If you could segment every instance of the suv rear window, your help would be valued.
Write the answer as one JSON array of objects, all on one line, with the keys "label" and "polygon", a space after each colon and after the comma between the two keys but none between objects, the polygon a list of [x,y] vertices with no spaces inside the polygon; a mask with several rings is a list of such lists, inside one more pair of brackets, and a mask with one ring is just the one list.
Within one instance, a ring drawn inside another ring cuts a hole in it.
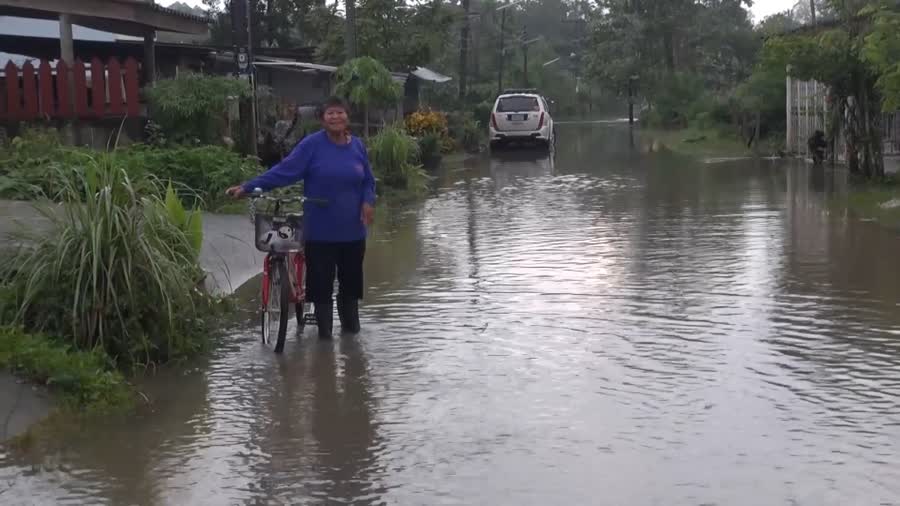
[{"label": "suv rear window", "polygon": [[538,99],[534,97],[522,96],[512,96],[510,97],[504,97],[500,99],[497,108],[497,112],[513,112],[536,111],[540,110]]}]

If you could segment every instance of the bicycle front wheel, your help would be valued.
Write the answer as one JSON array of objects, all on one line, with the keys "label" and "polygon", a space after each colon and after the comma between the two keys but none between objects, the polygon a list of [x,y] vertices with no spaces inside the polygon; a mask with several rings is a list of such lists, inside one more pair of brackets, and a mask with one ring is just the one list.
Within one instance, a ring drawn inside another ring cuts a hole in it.
[{"label": "bicycle front wheel", "polygon": [[274,353],[283,353],[289,317],[291,290],[290,280],[288,276],[287,265],[283,258],[272,259],[269,267],[268,286],[262,287],[267,291],[266,303],[263,308],[261,320],[263,343],[267,345],[274,345]]}]

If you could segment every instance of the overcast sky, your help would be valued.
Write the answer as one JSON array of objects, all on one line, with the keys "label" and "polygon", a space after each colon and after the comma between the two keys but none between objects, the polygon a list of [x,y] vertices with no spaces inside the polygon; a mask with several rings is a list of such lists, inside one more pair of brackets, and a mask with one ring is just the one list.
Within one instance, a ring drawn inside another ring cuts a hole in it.
[{"label": "overcast sky", "polygon": [[[787,10],[791,8],[795,0],[754,0],[752,10],[754,16],[754,20],[758,21],[771,14]],[[179,0],[185,3],[195,6],[201,5],[202,0]],[[164,5],[175,2],[173,0],[167,2],[158,0],[156,3]]]}]

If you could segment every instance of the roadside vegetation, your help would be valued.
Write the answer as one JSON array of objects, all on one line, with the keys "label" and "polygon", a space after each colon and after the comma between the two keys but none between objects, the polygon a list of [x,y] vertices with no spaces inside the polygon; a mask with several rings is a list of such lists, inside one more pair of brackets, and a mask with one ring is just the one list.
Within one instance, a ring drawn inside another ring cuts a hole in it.
[{"label": "roadside vegetation", "polygon": [[135,401],[135,396],[123,373],[111,365],[103,353],[75,350],[56,339],[52,339],[42,334],[28,333],[20,328],[5,326],[0,328],[0,368],[9,370],[23,378],[48,387],[51,391],[56,392],[66,408],[93,414],[123,411],[131,407]]},{"label": "roadside vegetation", "polygon": [[52,387],[60,389],[65,398],[86,409],[107,408],[127,398],[124,378],[139,370],[190,356],[207,348],[220,302],[201,290],[204,274],[197,261],[202,239],[201,214],[185,208],[172,186],[150,176],[132,178],[115,152],[92,155],[73,156],[71,165],[53,168],[53,195],[40,194],[34,204],[47,224],[17,232],[4,251],[5,260],[0,269],[0,299],[2,364]]},{"label": "roadside vegetation", "polygon": [[[264,170],[256,160],[238,154],[228,137],[229,124],[214,113],[187,100],[170,100],[193,86],[202,91],[202,102],[223,109],[243,90],[219,79],[188,75],[160,83],[148,94],[155,120],[148,125],[146,142],[102,151],[64,145],[55,130],[37,127],[26,129],[0,151],[0,198],[30,200],[46,225],[18,231],[4,247],[4,261],[0,269],[0,365],[59,393],[66,406],[90,412],[104,411],[132,405],[135,395],[127,380],[136,372],[193,356],[208,348],[223,302],[203,291],[205,274],[198,263],[202,240],[202,210],[246,212],[246,202],[238,208],[224,198],[224,189]],[[422,166],[421,140],[411,136],[403,123],[383,129],[369,141],[374,170],[382,194],[419,195],[429,180]],[[368,103],[363,97],[373,90],[363,87],[351,97],[357,102]],[[370,61],[368,69],[381,64]],[[449,133],[439,140],[449,142]]]},{"label": "roadside vegetation", "polygon": [[846,201],[837,203],[847,207],[853,215],[863,219],[874,220],[884,225],[900,231],[900,174],[895,174],[876,181],[858,181],[855,185],[854,190],[847,195]]}]

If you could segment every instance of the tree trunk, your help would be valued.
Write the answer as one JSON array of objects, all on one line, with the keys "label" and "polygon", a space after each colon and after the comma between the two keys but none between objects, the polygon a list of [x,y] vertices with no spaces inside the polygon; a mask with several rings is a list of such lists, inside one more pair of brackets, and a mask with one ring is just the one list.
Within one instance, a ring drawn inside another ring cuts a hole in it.
[{"label": "tree trunk", "polygon": [[664,33],[663,39],[666,69],[670,75],[675,72],[675,56],[674,35],[671,30],[666,29]]},{"label": "tree trunk", "polygon": [[859,123],[857,101],[854,97],[848,97],[846,101],[847,106],[846,137],[846,146],[848,169],[851,173],[858,174],[860,170],[858,153],[860,141]]},{"label": "tree trunk", "polygon": [[[480,62],[481,48],[481,37],[484,26],[484,17],[480,17],[474,28],[471,35],[472,43],[472,69],[472,74],[476,82],[479,80],[481,67]],[[481,8],[476,4],[476,11]]]},{"label": "tree trunk", "polygon": [[759,139],[761,127],[761,114],[760,110],[757,110],[755,116],[755,121],[754,128],[750,144],[747,148],[753,148],[758,147],[759,143]]},{"label": "tree trunk", "polygon": [[470,32],[470,19],[469,15],[470,7],[470,0],[462,0],[462,4],[464,15],[460,33],[459,73],[459,100],[464,101],[467,94],[468,64],[468,51]]},{"label": "tree trunk", "polygon": [[356,15],[355,8],[356,10],[355,0],[345,0],[346,20],[345,46],[346,60],[348,61],[356,57]]},{"label": "tree trunk", "polygon": [[880,101],[874,88],[870,86],[868,80],[863,80],[860,105],[863,109],[862,117],[864,121],[864,147],[863,172],[866,178],[880,178],[884,176],[884,167],[882,151]]},{"label": "tree trunk", "polygon": [[817,24],[816,13],[816,9],[815,0],[809,0],[810,4],[810,10],[811,22],[812,26]]},{"label": "tree trunk", "polygon": [[364,136],[367,141],[368,141],[370,135],[369,130],[369,107],[367,104],[364,108]]}]

